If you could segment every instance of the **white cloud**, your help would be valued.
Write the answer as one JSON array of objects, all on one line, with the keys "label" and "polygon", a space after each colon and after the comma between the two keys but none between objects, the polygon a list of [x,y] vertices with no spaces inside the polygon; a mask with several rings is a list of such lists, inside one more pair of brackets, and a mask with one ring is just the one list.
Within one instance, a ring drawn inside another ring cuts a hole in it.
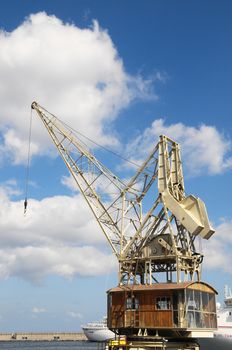
[{"label": "white cloud", "polygon": [[74,179],[72,175],[66,176],[65,174],[61,179],[61,183],[68,188],[73,192],[78,192],[78,188],[76,182],[75,183]]},{"label": "white cloud", "polygon": [[[106,177],[107,176],[101,175],[103,176],[98,177],[92,186],[97,193],[104,202],[106,206],[108,201],[109,202],[108,204],[112,203],[114,199],[116,199],[119,195],[120,197],[120,191],[114,184],[111,180]],[[75,193],[79,192],[79,189],[72,175],[68,175],[70,176],[62,176],[61,181],[61,183]],[[86,173],[85,176],[89,181],[90,184],[93,180],[92,178],[91,180],[91,174]],[[123,179],[122,181],[125,185],[128,181],[127,179]]]},{"label": "white cloud", "polygon": [[163,134],[180,143],[182,155],[186,167],[190,175],[198,175],[202,173],[215,174],[221,173],[227,169],[232,168],[231,141],[229,140],[213,126],[201,125],[198,127],[191,127],[181,123],[166,125],[163,119],[158,119],[153,122],[152,125],[136,138],[127,148],[127,155],[136,163],[140,162],[144,159],[159,140],[159,135]]},{"label": "white cloud", "polygon": [[43,313],[47,311],[45,308],[33,307],[32,309],[32,313],[39,314],[39,313]]},{"label": "white cloud", "polygon": [[205,243],[204,251],[205,259],[205,268],[215,270],[221,270],[227,273],[232,274],[231,264],[232,260],[232,234],[231,236],[232,228],[232,220],[228,221],[225,221],[216,227],[216,232],[210,240]]},{"label": "white cloud", "polygon": [[0,249],[0,278],[7,278],[13,276],[19,277],[23,279],[28,280],[34,283],[40,283],[44,277],[51,275],[58,275],[67,278],[72,278],[75,276],[94,276],[103,274],[113,270],[115,267],[115,262],[111,253],[107,254],[94,247],[89,246],[77,247],[71,247],[67,245],[62,247],[57,247],[54,242],[53,246],[48,247],[40,246],[27,246],[14,248]]},{"label": "white cloud", "polygon": [[58,196],[42,199],[44,200],[30,200],[28,204],[28,210],[26,216],[23,215],[23,201],[11,201],[3,188],[0,188],[0,224],[1,238],[0,261],[0,278],[6,278],[11,276],[15,276],[32,281],[36,283],[41,281],[45,276],[54,274],[68,278],[71,278],[77,275],[82,276],[91,276],[104,274],[116,268],[116,260],[108,246],[104,237],[97,225],[83,199],[79,194],[73,197],[63,196]]},{"label": "white cloud", "polygon": [[10,196],[8,197],[14,196],[18,196],[22,194],[22,192],[18,187],[18,185],[16,179],[12,178],[2,183],[2,185],[0,182],[0,195],[2,195],[4,197]]},{"label": "white cloud", "polygon": [[68,311],[67,314],[69,317],[74,318],[81,319],[82,318],[82,314],[78,312],[74,311]]},{"label": "white cloud", "polygon": [[[3,137],[4,139],[3,144],[0,145],[0,160],[3,161],[6,159],[10,161],[14,164],[16,165],[26,161],[28,157],[28,140],[26,139],[22,139],[20,135],[13,129],[8,129],[4,132]],[[30,145],[30,155],[31,157],[36,154],[39,154],[39,145],[34,143],[35,142],[31,142]]]},{"label": "white cloud", "polygon": [[[131,101],[137,98],[156,97],[151,91],[151,86],[155,80],[161,80],[159,73],[152,79],[145,80],[140,76],[129,76],[107,31],[100,28],[96,20],[91,28],[80,29],[73,24],[64,23],[55,16],[48,16],[44,11],[29,16],[23,23],[10,33],[0,31],[0,78],[1,130],[3,134],[2,153],[7,155],[13,163],[18,164],[26,161],[27,155],[27,145],[30,111],[30,104],[35,100],[74,128],[97,140],[102,144],[117,144],[117,140],[110,130],[109,124],[117,115],[119,111],[128,106]],[[32,154],[42,154],[50,152],[48,147],[51,143],[41,123],[37,117],[33,117],[33,135],[31,149]]]}]

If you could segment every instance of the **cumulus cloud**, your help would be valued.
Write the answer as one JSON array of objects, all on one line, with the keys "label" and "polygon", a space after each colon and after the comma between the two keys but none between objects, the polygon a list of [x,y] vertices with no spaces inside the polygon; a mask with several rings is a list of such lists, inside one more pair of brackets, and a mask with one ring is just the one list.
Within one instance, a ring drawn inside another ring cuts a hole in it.
[{"label": "cumulus cloud", "polygon": [[61,181],[62,185],[66,186],[68,188],[73,192],[78,192],[78,188],[77,185],[74,180],[73,176],[71,175],[68,176],[64,175],[63,177],[62,175]]},{"label": "cumulus cloud", "polygon": [[214,174],[218,174],[228,169],[232,169],[231,141],[228,139],[213,126],[205,125],[203,124],[198,127],[192,127],[179,123],[167,125],[163,119],[159,119],[154,121],[150,127],[144,130],[132,143],[127,146],[127,155],[135,162],[140,162],[144,159],[159,140],[159,135],[163,134],[180,143],[184,164],[187,169],[189,174],[193,176],[203,173]]},{"label": "cumulus cloud", "polygon": [[218,270],[223,270],[224,272],[232,274],[231,264],[232,258],[232,234],[231,236],[232,228],[232,220],[228,221],[225,221],[216,227],[216,234],[206,243],[208,244],[204,246],[205,264],[206,269]]},{"label": "cumulus cloud", "polygon": [[[64,23],[55,16],[49,16],[44,11],[30,16],[12,32],[0,31],[0,97],[1,111],[0,118],[3,137],[1,149],[13,163],[18,164],[25,162],[27,155],[27,140],[31,103],[35,100],[74,128],[97,140],[105,145],[115,145],[118,141],[114,134],[110,129],[110,123],[122,109],[127,107],[131,101],[137,98],[143,98],[156,97],[150,88],[155,80],[161,80],[159,73],[152,79],[145,80],[140,76],[130,76],[126,71],[115,47],[107,31],[100,28],[98,22],[94,21],[91,28],[80,29],[73,24]],[[37,117],[33,118],[33,136],[31,148],[31,155],[48,153],[50,142],[43,127]]]},{"label": "cumulus cloud", "polygon": [[0,259],[0,277],[3,278],[14,276],[36,283],[40,283],[46,276],[57,275],[67,278],[72,278],[75,276],[92,276],[101,275],[114,269],[115,265],[112,254],[107,254],[96,248],[90,246],[76,247],[71,247],[67,245],[62,247],[56,246],[55,243],[50,247],[38,246],[27,246],[14,248],[0,249],[1,256]]},{"label": "cumulus cloud", "polygon": [[13,177],[12,179],[8,179],[8,180],[2,183],[0,183],[0,196],[4,198],[5,196],[5,198],[14,196],[18,196],[22,194],[22,193],[21,189],[19,189],[16,178],[15,180]]},{"label": "cumulus cloud", "polygon": [[[0,160],[1,162],[5,160],[12,162],[15,166],[19,164],[23,161],[24,162],[27,160],[28,156],[28,140],[25,138],[24,140],[14,129],[10,128],[12,129],[6,129],[3,133],[3,142],[0,146]],[[35,142],[31,142],[30,145],[30,153],[31,157],[36,154],[40,153],[39,149],[39,145],[34,143]]]},{"label": "cumulus cloud", "polygon": [[30,200],[29,204],[30,208],[25,217],[23,214],[23,201],[11,201],[8,195],[4,188],[0,188],[0,222],[1,238],[0,261],[0,278],[6,278],[12,276],[16,276],[37,283],[41,281],[45,276],[52,275],[57,275],[69,278],[76,276],[90,276],[101,275],[116,268],[116,260],[107,245],[104,237],[97,225],[81,196],[77,195],[73,197],[63,196],[58,196],[42,199],[44,200]]},{"label": "cumulus cloud", "polygon": [[[114,199],[118,198],[119,195],[120,197],[120,191],[112,182],[112,181],[105,176],[100,176],[94,182],[93,187],[100,197],[104,202],[105,205],[112,203]],[[62,176],[61,181],[61,183],[73,192],[75,193],[79,192],[78,186],[77,185],[72,175],[68,175],[70,176]],[[86,172],[85,176],[89,181],[90,184],[93,180],[90,173],[89,177],[87,173]],[[128,179],[124,179],[123,178],[122,183],[126,186],[129,180]]]}]

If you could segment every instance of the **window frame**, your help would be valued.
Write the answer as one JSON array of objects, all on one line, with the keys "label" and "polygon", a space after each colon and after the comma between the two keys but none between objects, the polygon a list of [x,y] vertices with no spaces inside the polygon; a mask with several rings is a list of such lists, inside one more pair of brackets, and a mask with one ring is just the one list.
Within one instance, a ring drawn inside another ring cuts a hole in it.
[{"label": "window frame", "polygon": [[131,297],[127,297],[126,300],[126,310],[138,310],[139,308],[139,299],[135,296],[129,296]]},{"label": "window frame", "polygon": [[155,309],[159,311],[167,311],[172,310],[172,301],[171,296],[157,296],[155,299]]}]

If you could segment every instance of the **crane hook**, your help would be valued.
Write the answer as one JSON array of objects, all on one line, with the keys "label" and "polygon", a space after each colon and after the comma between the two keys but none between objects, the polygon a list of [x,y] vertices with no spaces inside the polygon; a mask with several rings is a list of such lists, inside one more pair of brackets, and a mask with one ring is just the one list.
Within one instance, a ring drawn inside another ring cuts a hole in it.
[{"label": "crane hook", "polygon": [[27,198],[25,198],[24,203],[24,215],[26,215],[27,208],[27,204],[28,204]]}]

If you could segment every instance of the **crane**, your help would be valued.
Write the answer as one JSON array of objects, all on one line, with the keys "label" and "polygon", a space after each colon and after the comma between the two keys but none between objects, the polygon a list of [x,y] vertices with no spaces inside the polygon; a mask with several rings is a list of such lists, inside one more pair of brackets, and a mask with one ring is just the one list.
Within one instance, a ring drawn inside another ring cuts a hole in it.
[{"label": "crane", "polygon": [[[183,172],[179,144],[165,135],[161,135],[158,142],[130,180],[126,181],[118,177],[95,157],[80,139],[74,131],[59,119],[37,103],[33,101],[31,108],[36,111],[43,123],[75,182],[86,201],[118,261],[118,285],[125,285],[135,284],[150,285],[159,282],[160,276],[165,275],[166,282],[200,281],[203,257],[202,253],[197,251],[195,241],[198,236],[208,240],[213,234],[214,230],[210,224],[204,202],[192,195],[187,196],[185,192]],[[147,197],[151,198],[151,206],[143,205]]]},{"label": "crane", "polygon": [[118,262],[118,286],[107,291],[107,325],[119,338],[108,345],[109,350],[132,350],[139,348],[146,350],[160,349],[199,350],[195,337],[211,337],[217,326],[216,304],[215,297],[217,293],[215,289],[201,280],[201,269],[204,255],[196,250],[196,238],[208,239],[215,233],[209,221],[204,201],[192,195],[186,195],[179,144],[167,136],[161,134],[158,142],[129,180],[121,179],[97,159],[74,130],[34,101],[30,107],[37,112],[74,180],[78,189],[85,199],[108,242]]}]

